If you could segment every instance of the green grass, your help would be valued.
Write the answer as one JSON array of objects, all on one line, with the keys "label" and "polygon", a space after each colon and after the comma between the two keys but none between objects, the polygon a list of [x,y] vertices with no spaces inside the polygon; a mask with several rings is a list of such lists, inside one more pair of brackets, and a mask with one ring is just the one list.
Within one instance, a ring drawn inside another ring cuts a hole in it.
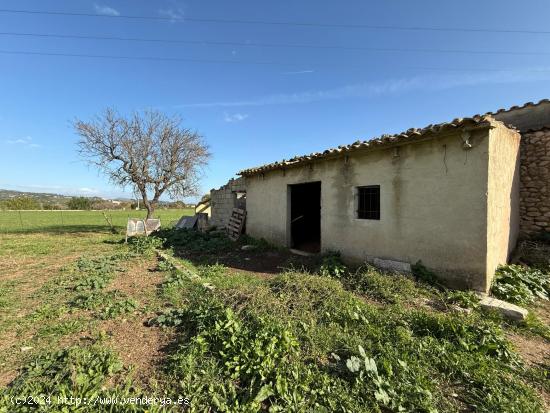
[{"label": "green grass", "polygon": [[[190,397],[191,404],[184,411],[195,412],[398,412],[543,412],[540,390],[549,391],[547,364],[526,366],[505,336],[510,330],[528,340],[547,335],[548,328],[540,319],[529,318],[523,326],[514,326],[483,313],[472,294],[444,292],[406,276],[385,274],[369,265],[352,272],[333,255],[321,262],[318,271],[290,270],[268,277],[219,265],[202,265],[175,257],[166,249],[166,258],[158,261],[151,249],[161,247],[159,240],[143,238],[127,245],[119,242],[124,236],[106,232],[0,234],[4,247],[0,254],[0,379],[4,371],[13,371],[11,385],[0,389],[0,413],[34,411],[108,411],[108,407],[53,405],[41,408],[10,404],[11,397],[45,394],[86,397],[105,396],[134,397],[145,396]],[[148,337],[166,333],[170,337],[154,370],[147,370],[148,381],[138,380],[129,364],[123,364],[125,354],[112,343],[129,335],[132,349],[144,356]],[[214,258],[219,248],[228,254],[227,243],[218,235],[200,235],[184,231],[168,239],[181,248],[198,253],[197,244]],[[135,406],[110,406],[115,411],[182,411],[182,407]],[[105,328],[113,329],[126,325],[118,334]],[[154,276],[157,284],[147,283]]]},{"label": "green grass", "polygon": [[169,299],[174,297],[174,287],[182,291],[182,297],[173,301],[174,306],[151,321],[152,325],[177,327],[182,345],[175,348],[164,371],[167,378],[166,392],[193,394],[192,412],[209,408],[221,411],[316,411],[323,412],[342,411],[365,412],[400,411],[413,412],[459,412],[466,406],[480,412],[541,412],[542,405],[530,384],[522,379],[523,367],[505,337],[501,326],[477,312],[468,315],[456,312],[443,313],[404,306],[413,291],[415,297],[431,292],[410,283],[402,288],[390,288],[371,267],[361,272],[362,290],[372,286],[382,306],[366,302],[335,278],[289,271],[266,281],[248,276],[229,276],[222,266],[200,267],[189,270],[202,278],[176,277],[177,271],[172,269],[161,291]]},{"label": "green grass", "polygon": [[[0,211],[0,233],[48,232],[55,233],[91,231],[89,232],[109,231],[109,226],[103,216],[103,211]],[[133,218],[145,218],[147,211],[129,211],[115,210],[113,211],[105,211],[108,217],[112,219],[113,224],[117,229],[122,230],[126,227],[128,217]],[[155,212],[155,216],[160,218],[163,226],[168,226],[183,215],[189,215],[193,214],[193,209],[160,209]]]}]

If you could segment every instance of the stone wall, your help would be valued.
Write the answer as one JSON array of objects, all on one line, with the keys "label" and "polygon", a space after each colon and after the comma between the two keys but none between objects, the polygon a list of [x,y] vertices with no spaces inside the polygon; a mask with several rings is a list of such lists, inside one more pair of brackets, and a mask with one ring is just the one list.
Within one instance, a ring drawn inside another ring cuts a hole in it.
[{"label": "stone wall", "polygon": [[211,199],[211,214],[209,222],[209,226],[214,226],[220,228],[224,228],[227,224],[231,215],[233,208],[237,208],[246,209],[246,198],[241,195],[246,193],[246,182],[244,178],[239,178],[237,179],[232,179],[225,185],[216,190],[212,189],[210,193]]},{"label": "stone wall", "polygon": [[521,143],[521,175],[520,179],[521,183],[520,192],[520,231],[523,236],[531,236],[542,231],[550,232],[550,128],[545,128],[538,131],[523,133]]}]

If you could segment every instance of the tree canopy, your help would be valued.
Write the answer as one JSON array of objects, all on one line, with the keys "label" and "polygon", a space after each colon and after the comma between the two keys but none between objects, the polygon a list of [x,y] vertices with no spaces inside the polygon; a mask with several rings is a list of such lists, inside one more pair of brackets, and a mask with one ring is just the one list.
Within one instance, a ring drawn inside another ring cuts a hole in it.
[{"label": "tree canopy", "polygon": [[147,218],[151,217],[162,195],[166,193],[172,198],[177,199],[198,194],[200,175],[210,156],[207,145],[200,134],[182,126],[181,118],[167,115],[155,110],[136,112],[129,116],[123,116],[113,109],[108,109],[90,121],[75,120],[74,129],[79,136],[79,151],[81,155],[107,175],[114,184],[123,187],[131,186],[134,191],[139,193],[148,212]]},{"label": "tree canopy", "polygon": [[71,210],[88,210],[92,209],[92,205],[93,203],[91,199],[86,197],[73,197],[69,200],[68,204],[68,208]]}]

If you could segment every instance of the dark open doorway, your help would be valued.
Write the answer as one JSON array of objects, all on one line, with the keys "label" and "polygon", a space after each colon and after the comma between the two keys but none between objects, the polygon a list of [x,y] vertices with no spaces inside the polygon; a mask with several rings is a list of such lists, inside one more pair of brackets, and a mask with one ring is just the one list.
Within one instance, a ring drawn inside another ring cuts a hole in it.
[{"label": "dark open doorway", "polygon": [[313,182],[302,184],[290,185],[290,220],[291,242],[291,248],[312,253],[320,252],[321,242],[321,182]]}]

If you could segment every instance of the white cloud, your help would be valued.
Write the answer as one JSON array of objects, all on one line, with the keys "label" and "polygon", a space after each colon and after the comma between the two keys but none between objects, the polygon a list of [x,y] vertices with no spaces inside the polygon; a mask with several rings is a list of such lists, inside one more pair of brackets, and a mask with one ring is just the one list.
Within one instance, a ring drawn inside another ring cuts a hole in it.
[{"label": "white cloud", "polygon": [[6,142],[10,144],[26,144],[27,142],[27,140],[23,138],[24,139],[7,140]]},{"label": "white cloud", "polygon": [[111,16],[118,16],[121,14],[117,10],[111,7],[105,5],[101,5],[94,3],[94,8],[96,12],[97,13],[102,15]]},{"label": "white cloud", "polygon": [[168,0],[169,7],[165,8],[162,8],[157,11],[159,16],[170,19],[173,22],[179,21],[184,19],[185,12],[184,9],[185,5],[182,1],[178,0]]},{"label": "white cloud", "polygon": [[99,191],[97,189],[85,187],[82,187],[77,189],[77,191],[81,193],[99,193]]},{"label": "white cloud", "polygon": [[26,137],[9,139],[8,139],[4,141],[6,143],[10,145],[16,145],[24,147],[35,148],[41,147],[41,145],[32,142],[32,138],[29,136]]},{"label": "white cloud", "polygon": [[487,84],[503,84],[550,80],[550,67],[516,71],[495,71],[426,75],[420,75],[408,78],[392,79],[385,81],[347,85],[330,89],[268,95],[257,98],[245,100],[202,102],[179,105],[179,107],[194,107],[198,108],[260,106],[288,104],[300,104],[328,100],[335,100],[349,98],[362,98],[376,96],[406,93],[420,90],[425,91],[435,91],[470,86],[475,86]]},{"label": "white cloud", "polygon": [[173,9],[169,8],[171,9],[159,9],[158,12],[159,16],[169,18],[173,22],[181,20],[184,18],[184,14],[182,10],[180,9]]},{"label": "white cloud", "polygon": [[232,114],[224,113],[224,121],[230,123],[235,122],[239,122],[244,120],[248,118],[249,116],[248,114],[244,114],[238,113]]}]

